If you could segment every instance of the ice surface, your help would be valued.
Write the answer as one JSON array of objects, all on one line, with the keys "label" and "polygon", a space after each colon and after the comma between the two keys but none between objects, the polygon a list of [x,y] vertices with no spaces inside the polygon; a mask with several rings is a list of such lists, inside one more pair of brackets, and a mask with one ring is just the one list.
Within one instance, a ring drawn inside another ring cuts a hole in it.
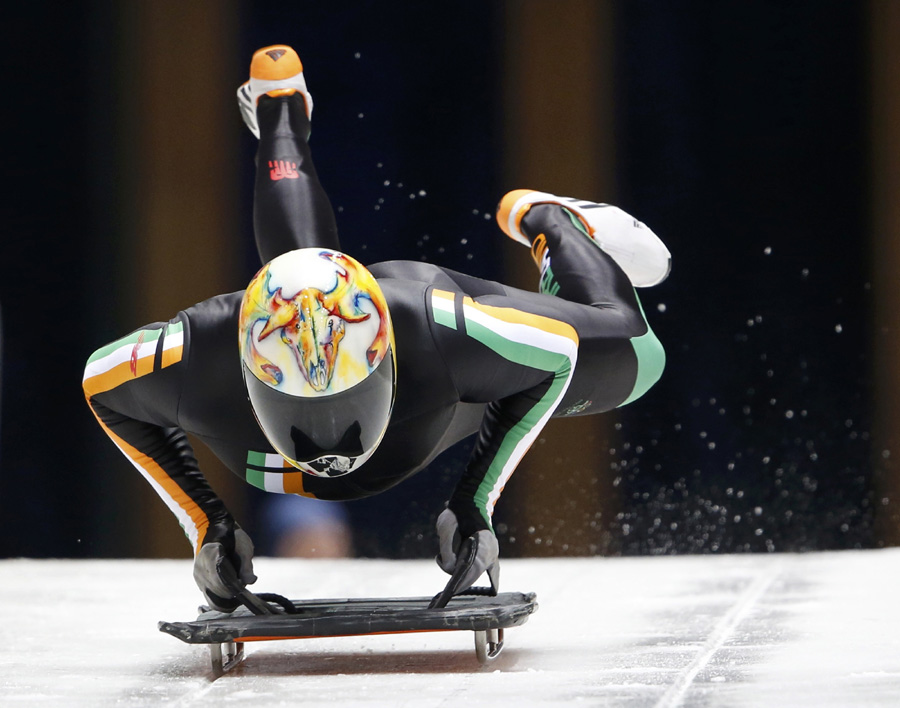
[{"label": "ice surface", "polygon": [[[0,562],[0,639],[0,706],[290,705],[367,706],[605,706],[895,706],[900,704],[900,549],[799,555],[510,560],[503,562],[503,590],[537,591],[540,608],[524,626],[507,630],[504,653],[485,669],[477,664],[471,632],[455,632],[248,643],[245,664],[212,683],[207,647],[186,645],[156,630],[156,620],[192,620],[199,600],[188,561],[52,561],[10,560]],[[299,597],[432,595],[446,577],[429,561],[291,560],[262,558],[257,563],[258,589]]]}]

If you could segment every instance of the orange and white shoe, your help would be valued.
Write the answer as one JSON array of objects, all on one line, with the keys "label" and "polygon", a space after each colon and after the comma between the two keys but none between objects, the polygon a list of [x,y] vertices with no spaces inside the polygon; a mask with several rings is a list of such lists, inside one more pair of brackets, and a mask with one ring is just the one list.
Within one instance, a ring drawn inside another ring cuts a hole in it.
[{"label": "orange and white shoe", "polygon": [[275,45],[259,49],[254,53],[250,68],[250,79],[239,87],[237,95],[239,105],[244,122],[255,136],[259,139],[259,132],[256,111],[259,98],[263,95],[282,96],[300,93],[304,99],[307,116],[311,119],[313,103],[303,75],[303,66],[295,50],[286,45]]},{"label": "orange and white shoe", "polygon": [[533,204],[558,204],[574,214],[584,226],[591,239],[619,265],[635,287],[650,287],[665,281],[671,269],[671,254],[662,241],[644,224],[615,206],[525,189],[510,191],[502,199],[497,210],[497,220],[501,230],[511,238],[527,246],[532,247],[532,241],[521,230],[521,221]]}]

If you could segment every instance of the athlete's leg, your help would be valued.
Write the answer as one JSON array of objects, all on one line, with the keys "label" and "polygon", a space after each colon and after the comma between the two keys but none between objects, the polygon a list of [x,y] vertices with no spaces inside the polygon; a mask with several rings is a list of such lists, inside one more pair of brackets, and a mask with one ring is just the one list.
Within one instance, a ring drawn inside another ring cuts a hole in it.
[{"label": "athlete's leg", "polygon": [[257,159],[254,198],[254,227],[258,251],[263,262],[267,262],[279,255],[298,248],[321,247],[340,250],[335,219],[331,204],[320,183],[313,164],[307,140],[310,129],[302,95],[280,97],[261,96],[257,111],[260,135]]},{"label": "athlete's leg", "polygon": [[[665,360],[664,350],[647,322],[631,280],[619,261],[624,262],[631,274],[640,273],[644,283],[659,282],[668,274],[669,252],[649,230],[614,207],[596,207],[610,210],[611,221],[617,222],[615,228],[642,229],[634,238],[645,240],[650,252],[650,259],[626,248],[612,255],[601,248],[584,216],[584,209],[570,208],[562,198],[544,195],[559,201],[518,202],[513,192],[501,204],[498,220],[509,236],[531,245],[533,255],[541,270],[540,291],[570,302],[588,306],[566,311],[579,336],[578,366],[566,407],[561,407],[561,414],[595,411],[630,402],[644,394],[661,375]],[[625,232],[610,237],[627,247],[629,234]]]},{"label": "athlete's leg", "polygon": [[639,315],[640,309],[634,289],[627,276],[611,257],[590,240],[583,226],[573,214],[562,206],[554,204],[535,204],[521,219],[521,230],[531,241],[532,254],[541,271],[539,288],[543,293],[557,296],[566,300],[599,308],[615,307],[627,313]]},{"label": "athlete's leg", "polygon": [[250,68],[250,79],[238,88],[237,97],[244,121],[259,141],[256,159],[256,176],[254,198],[254,226],[258,252],[263,263],[291,250],[308,247],[323,247],[340,250],[333,210],[316,174],[308,144],[313,103],[304,78],[302,63],[294,50],[286,45],[274,45],[255,51]]}]

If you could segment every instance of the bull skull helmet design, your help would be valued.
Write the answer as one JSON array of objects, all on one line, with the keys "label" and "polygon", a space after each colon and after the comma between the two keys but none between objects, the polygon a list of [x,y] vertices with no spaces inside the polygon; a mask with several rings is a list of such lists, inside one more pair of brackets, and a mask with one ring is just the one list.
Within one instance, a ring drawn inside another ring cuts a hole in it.
[{"label": "bull skull helmet design", "polygon": [[[336,281],[334,286],[328,291],[313,287],[304,287],[291,297],[285,297],[281,286],[272,291],[267,290],[270,274],[265,269],[257,279],[264,292],[258,301],[264,300],[268,316],[256,339],[261,342],[278,333],[282,342],[290,348],[297,365],[311,388],[318,393],[326,391],[332,381],[341,343],[345,336],[347,325],[367,321],[372,315],[360,309],[360,299],[368,299],[376,306],[380,320],[377,334],[365,354],[367,366],[371,367],[380,360],[387,347],[387,317],[382,304],[372,298],[364,286],[369,279],[374,285],[374,278],[353,260],[338,252],[322,251],[317,255],[335,264]],[[281,382],[283,375],[277,367],[260,355],[253,344],[251,335],[251,349],[259,370],[276,386]]]}]

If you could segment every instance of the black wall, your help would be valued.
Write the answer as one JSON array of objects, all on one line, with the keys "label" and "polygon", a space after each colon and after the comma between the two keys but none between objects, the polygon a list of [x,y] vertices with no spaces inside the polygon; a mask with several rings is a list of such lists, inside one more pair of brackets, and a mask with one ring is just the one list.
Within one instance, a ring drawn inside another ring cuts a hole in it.
[{"label": "black wall", "polygon": [[[649,317],[670,359],[661,384],[620,414],[621,435],[612,470],[623,513],[602,523],[615,534],[614,553],[796,550],[872,546],[871,517],[869,323],[865,6],[848,2],[629,2],[617,2],[616,92],[619,204],[658,231],[675,254],[672,278],[642,296]],[[142,323],[97,320],[104,301],[116,300],[103,275],[112,264],[98,260],[112,234],[102,199],[110,175],[111,65],[113,38],[103,31],[113,10],[100,3],[33,3],[5,19],[4,233],[0,240],[0,302],[3,312],[2,422],[0,432],[0,555],[89,556],[122,552],[109,539],[111,523],[96,516],[104,478],[98,465],[109,444],[90,417],[79,387],[83,362],[96,346]],[[268,43],[288,42],[300,49],[315,102],[312,144],[322,182],[333,198],[345,248],[369,262],[391,258],[423,258],[485,277],[502,278],[498,231],[488,218],[502,190],[502,123],[500,54],[504,40],[501,3],[463,2],[446,11],[411,3],[242,5],[240,56]],[[427,473],[378,500],[354,505],[353,520],[360,528],[381,530],[359,548],[370,555],[431,555],[430,522],[465,452],[456,449]],[[241,142],[247,278],[257,268],[249,229],[253,142],[248,132]]]}]

